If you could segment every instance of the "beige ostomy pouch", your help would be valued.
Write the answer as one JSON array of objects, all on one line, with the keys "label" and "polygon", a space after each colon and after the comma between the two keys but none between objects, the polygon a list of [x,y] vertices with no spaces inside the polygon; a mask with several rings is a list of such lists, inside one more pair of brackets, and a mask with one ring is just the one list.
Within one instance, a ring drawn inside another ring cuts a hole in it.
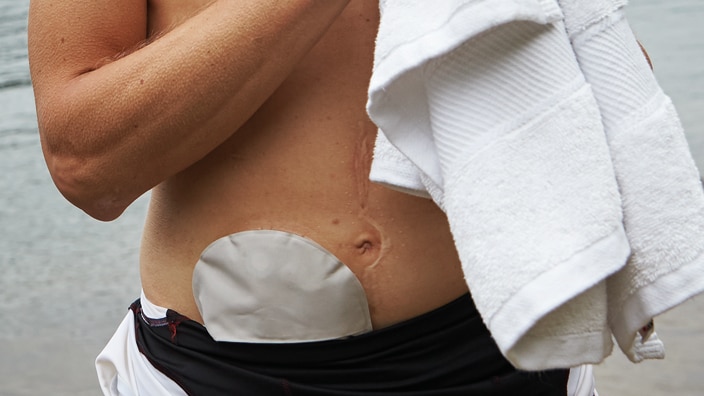
[{"label": "beige ostomy pouch", "polygon": [[291,233],[271,230],[256,230],[236,233],[216,240],[203,252],[194,270],[193,279],[193,292],[206,329],[216,341],[270,343],[308,342],[341,338],[371,331],[372,327],[366,295],[359,281],[349,268],[331,253],[313,241]]}]

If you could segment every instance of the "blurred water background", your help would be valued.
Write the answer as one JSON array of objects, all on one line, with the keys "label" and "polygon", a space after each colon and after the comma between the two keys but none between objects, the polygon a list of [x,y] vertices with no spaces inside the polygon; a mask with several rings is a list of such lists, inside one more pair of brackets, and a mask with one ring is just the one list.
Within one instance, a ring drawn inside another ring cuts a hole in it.
[{"label": "blurred water background", "polygon": [[[53,186],[41,154],[28,69],[26,42],[26,20],[29,0],[0,0],[0,396],[33,396],[38,395],[79,396],[99,394],[92,361],[126,312],[128,305],[140,291],[137,261],[139,241],[148,197],[141,197],[117,222],[101,223],[91,219],[65,201]],[[628,12],[634,31],[651,53],[657,77],[678,108],[700,171],[704,167],[704,0],[633,0]],[[630,365],[617,352],[596,370],[601,396],[660,395],[696,396],[704,393],[704,298],[698,298],[662,316],[657,323],[659,333],[669,347],[667,360]]]}]

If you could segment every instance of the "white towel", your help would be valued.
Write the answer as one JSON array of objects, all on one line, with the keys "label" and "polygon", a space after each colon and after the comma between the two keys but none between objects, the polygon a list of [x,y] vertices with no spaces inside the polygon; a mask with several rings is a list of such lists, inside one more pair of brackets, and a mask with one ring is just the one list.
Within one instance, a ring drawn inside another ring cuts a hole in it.
[{"label": "white towel", "polygon": [[651,318],[701,292],[704,286],[703,256],[704,246],[704,204],[698,171],[690,155],[683,131],[673,105],[660,89],[622,12],[617,11],[626,1],[599,1],[559,0],[565,12],[565,21],[580,65],[587,80],[591,83],[599,105],[622,197],[625,226],[633,253],[624,269],[608,279],[609,323],[620,346],[634,362],[657,355],[658,339],[643,344],[636,332]]},{"label": "white towel", "polygon": [[624,1],[482,0],[445,0],[438,2],[387,0],[380,3],[382,13],[367,111],[380,128],[371,179],[431,197],[446,211],[470,290],[480,313],[504,355],[518,368],[534,370],[599,362],[612,351],[612,334],[632,361],[663,356],[662,345],[655,335],[643,340],[638,331],[655,316],[704,290],[704,194],[675,111],[656,83],[621,12]]}]

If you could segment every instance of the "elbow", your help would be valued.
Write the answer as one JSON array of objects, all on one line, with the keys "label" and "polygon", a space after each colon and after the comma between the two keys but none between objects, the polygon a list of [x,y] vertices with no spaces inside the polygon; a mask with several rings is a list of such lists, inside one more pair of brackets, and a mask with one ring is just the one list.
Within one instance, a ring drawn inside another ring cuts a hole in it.
[{"label": "elbow", "polygon": [[87,214],[97,220],[107,222],[117,219],[125,210],[129,204],[120,192],[119,188],[115,188],[113,182],[102,176],[100,172],[88,160],[47,155],[47,162],[51,176],[59,192],[72,204],[82,210]]},{"label": "elbow", "polygon": [[[75,130],[81,128],[68,128],[64,126],[71,123],[57,117],[51,118],[39,116],[39,128],[42,144],[42,149],[50,175],[55,185],[64,198],[90,216],[101,221],[111,221],[116,219],[123,213],[127,206],[120,188],[120,183],[113,179],[116,172],[110,172],[105,159],[104,151],[88,149],[86,144],[80,144],[87,139],[80,139],[81,134],[76,134]],[[56,114],[56,111],[48,114]]]}]

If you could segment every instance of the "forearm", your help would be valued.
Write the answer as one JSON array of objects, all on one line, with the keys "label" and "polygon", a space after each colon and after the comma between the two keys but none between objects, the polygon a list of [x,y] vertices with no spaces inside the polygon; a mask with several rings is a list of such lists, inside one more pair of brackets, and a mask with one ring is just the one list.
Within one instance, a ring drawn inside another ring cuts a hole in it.
[{"label": "forearm", "polygon": [[277,87],[296,63],[314,45],[348,0],[246,1],[222,0],[215,3],[149,45],[94,70],[86,70],[63,81],[55,81],[50,89],[38,87],[38,112],[47,161],[58,186],[67,197],[95,217],[107,219],[116,217],[134,199],[158,183],[200,159],[236,131]]}]

